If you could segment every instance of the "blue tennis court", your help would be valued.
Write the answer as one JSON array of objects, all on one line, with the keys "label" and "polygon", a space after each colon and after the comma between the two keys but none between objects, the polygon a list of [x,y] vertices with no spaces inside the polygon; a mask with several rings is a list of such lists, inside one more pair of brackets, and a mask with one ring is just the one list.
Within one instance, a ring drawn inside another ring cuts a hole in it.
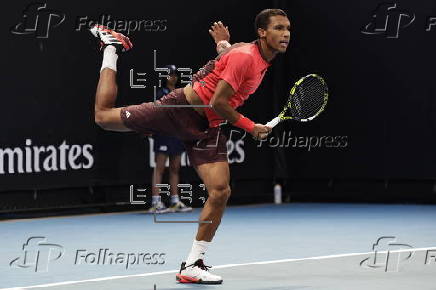
[{"label": "blue tennis court", "polygon": [[[224,282],[220,286],[182,285],[175,282],[175,274],[192,241],[192,233],[196,228],[196,224],[166,223],[155,223],[152,216],[141,212],[113,214],[106,214],[5,221],[0,223],[2,246],[0,250],[2,276],[0,282],[1,288],[94,289],[195,289],[201,288],[246,289],[410,289],[419,285],[419,289],[434,289],[436,269],[436,207],[427,205],[328,204],[306,203],[231,207],[227,210],[215,242],[206,257],[206,262],[213,265],[213,271],[223,276]],[[196,220],[199,210],[192,213],[159,215],[159,220]],[[165,254],[155,258],[135,260],[140,253]],[[23,244],[31,237],[35,238],[23,250]],[[20,258],[19,263],[9,265],[15,258]],[[39,253],[40,258],[36,266],[35,253]],[[129,264],[126,257],[131,253]],[[391,251],[387,260],[386,251]],[[28,259],[23,263],[25,253]]]}]

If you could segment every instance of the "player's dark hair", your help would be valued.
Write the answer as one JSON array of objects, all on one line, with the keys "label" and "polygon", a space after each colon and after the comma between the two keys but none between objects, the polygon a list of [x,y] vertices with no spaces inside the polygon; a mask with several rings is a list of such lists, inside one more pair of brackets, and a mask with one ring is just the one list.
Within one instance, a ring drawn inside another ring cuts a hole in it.
[{"label": "player's dark hair", "polygon": [[259,37],[258,33],[258,29],[261,28],[265,30],[266,30],[270,22],[270,17],[273,16],[282,16],[287,17],[287,15],[283,10],[279,9],[264,9],[256,16],[254,26],[255,24],[255,32],[258,37]]}]

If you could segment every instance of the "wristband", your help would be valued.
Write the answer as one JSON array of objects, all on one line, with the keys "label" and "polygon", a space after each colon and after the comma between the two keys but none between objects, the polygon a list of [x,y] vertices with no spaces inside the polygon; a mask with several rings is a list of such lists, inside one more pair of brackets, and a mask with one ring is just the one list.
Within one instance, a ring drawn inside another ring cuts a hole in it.
[{"label": "wristband", "polygon": [[231,45],[228,41],[224,40],[222,40],[218,42],[217,45],[217,50],[223,50],[231,46]]},{"label": "wristband", "polygon": [[254,129],[255,124],[253,121],[246,117],[241,114],[238,120],[234,123],[232,124],[235,126],[245,130],[245,131],[250,132]]}]

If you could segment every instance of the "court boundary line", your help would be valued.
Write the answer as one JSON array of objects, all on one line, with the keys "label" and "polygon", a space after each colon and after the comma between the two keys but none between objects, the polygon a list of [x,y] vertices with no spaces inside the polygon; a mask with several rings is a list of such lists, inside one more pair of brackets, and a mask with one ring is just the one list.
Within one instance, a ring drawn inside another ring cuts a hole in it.
[{"label": "court boundary line", "polygon": [[[15,287],[9,288],[0,288],[0,290],[22,290],[38,288],[45,288],[59,286],[76,284],[83,283],[105,281],[113,280],[136,277],[142,277],[155,276],[159,275],[176,273],[180,270],[166,270],[168,271],[163,271],[147,273],[127,275],[121,276],[111,276],[96,278],[81,280],[76,280],[59,282],[36,285]],[[214,266],[213,269],[221,269],[226,268],[247,266],[254,265],[261,265],[281,263],[292,262],[306,261],[313,260],[320,260],[355,256],[373,254],[374,250],[370,252],[356,253],[350,253],[330,255],[320,256],[301,258],[294,258],[275,260],[255,262],[251,262],[238,264],[229,264]],[[425,248],[419,248],[405,249],[385,251],[376,251],[379,253],[385,253],[390,252],[390,253],[413,252],[423,251],[436,250],[436,247],[427,247]]]}]

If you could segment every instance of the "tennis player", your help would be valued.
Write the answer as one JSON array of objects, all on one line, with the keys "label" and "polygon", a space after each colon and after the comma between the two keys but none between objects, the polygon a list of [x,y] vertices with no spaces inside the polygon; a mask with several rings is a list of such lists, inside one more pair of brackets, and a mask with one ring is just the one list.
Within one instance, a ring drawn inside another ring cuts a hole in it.
[{"label": "tennis player", "polygon": [[[117,94],[116,72],[118,55],[132,48],[132,44],[128,38],[119,33],[98,25],[92,28],[91,32],[101,41],[103,53],[103,58],[95,101],[95,122],[105,130],[118,131],[135,131],[139,133],[159,133],[177,137],[183,141],[191,163],[207,188],[209,196],[200,215],[200,221],[212,221],[212,223],[200,223],[191,251],[176,277],[180,283],[222,284],[222,278],[209,272],[203,261],[205,253],[211,242],[219,225],[230,194],[229,179],[229,169],[226,146],[226,138],[221,132],[219,124],[226,121],[252,134],[255,139],[265,139],[272,128],[259,124],[240,114],[235,110],[256,90],[275,56],[286,51],[290,38],[290,22],[285,12],[279,9],[267,9],[260,12],[255,19],[255,28],[258,38],[253,43],[238,43],[230,46],[220,39],[217,44],[218,56],[209,62],[194,76],[192,85],[174,90],[157,101],[124,107],[114,108]],[[219,35],[219,30],[228,29],[220,23],[212,25],[210,32],[213,36]],[[197,105],[209,105],[210,107],[194,107]]]}]

